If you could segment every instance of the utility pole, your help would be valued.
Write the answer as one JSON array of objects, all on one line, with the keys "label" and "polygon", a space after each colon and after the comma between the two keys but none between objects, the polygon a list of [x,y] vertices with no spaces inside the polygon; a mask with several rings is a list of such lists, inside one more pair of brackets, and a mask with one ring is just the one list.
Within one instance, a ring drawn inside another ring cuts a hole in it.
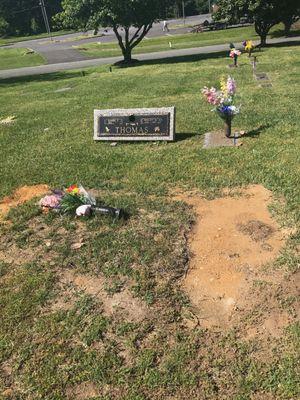
[{"label": "utility pole", "polygon": [[211,0],[208,0],[209,12],[210,14],[211,12]]},{"label": "utility pole", "polygon": [[185,4],[183,0],[182,2],[182,11],[184,26],[185,24]]},{"label": "utility pole", "polygon": [[44,0],[40,0],[39,4],[41,7],[43,17],[45,25],[47,32],[50,37],[51,42],[52,41],[52,37],[50,27],[49,22],[45,5]]}]

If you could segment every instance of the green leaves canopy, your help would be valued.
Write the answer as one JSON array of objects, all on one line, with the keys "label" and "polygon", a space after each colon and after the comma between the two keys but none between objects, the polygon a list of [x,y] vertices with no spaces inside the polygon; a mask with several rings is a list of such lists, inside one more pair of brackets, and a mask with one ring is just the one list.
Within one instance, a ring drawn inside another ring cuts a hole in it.
[{"label": "green leaves canopy", "polygon": [[[100,26],[107,27],[112,27],[116,36],[126,62],[130,62],[132,49],[143,39],[152,27],[153,23],[160,17],[164,15],[166,9],[171,0],[64,0],[62,4],[63,8],[63,12],[57,17],[68,27],[74,27],[84,29],[94,29],[95,33]],[[136,27],[135,31],[129,28]]]},{"label": "green leaves canopy", "polygon": [[237,23],[241,17],[246,15],[254,21],[256,31],[261,38],[261,44],[265,45],[267,35],[271,27],[280,22],[285,22],[285,20],[290,20],[291,16],[295,16],[291,19],[294,21],[297,19],[296,15],[299,15],[299,0],[223,0],[219,0],[218,3],[219,8],[214,17],[216,19],[225,19],[230,23]]},{"label": "green leaves canopy", "polygon": [[169,2],[168,0],[62,0],[63,11],[59,16],[66,26],[88,29],[98,29],[99,26],[110,27],[128,27],[133,26],[138,27],[152,23],[162,15]]}]

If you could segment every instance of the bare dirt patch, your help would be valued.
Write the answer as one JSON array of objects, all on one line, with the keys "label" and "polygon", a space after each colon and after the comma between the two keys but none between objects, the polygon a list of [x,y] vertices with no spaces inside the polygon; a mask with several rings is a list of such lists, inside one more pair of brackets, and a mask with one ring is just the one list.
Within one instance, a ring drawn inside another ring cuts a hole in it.
[{"label": "bare dirt patch", "polygon": [[12,208],[31,200],[36,197],[41,196],[49,191],[49,187],[43,183],[39,185],[29,186],[24,186],[17,189],[13,194],[2,199],[0,203],[0,218],[5,216],[9,211]]},{"label": "bare dirt patch", "polygon": [[[231,327],[234,323],[234,314],[241,308],[245,308],[247,304],[252,302],[250,291],[254,281],[261,279],[268,281],[268,275],[273,285],[280,284],[283,278],[283,273],[277,274],[275,281],[272,272],[264,267],[276,259],[287,238],[286,232],[282,231],[277,223],[272,217],[268,209],[272,196],[271,192],[259,185],[253,185],[240,192],[239,196],[227,196],[211,200],[204,199],[198,194],[180,194],[176,196],[176,200],[181,200],[193,206],[198,217],[191,233],[189,241],[189,246],[191,254],[190,268],[183,282],[184,287],[197,311],[201,326],[208,328],[213,327]],[[265,322],[271,331],[272,323]]]},{"label": "bare dirt patch", "polygon": [[51,310],[67,309],[71,308],[74,303],[76,292],[81,291],[89,295],[97,297],[103,305],[103,310],[105,314],[110,315],[116,314],[116,313],[124,315],[127,321],[132,322],[140,322],[147,316],[147,307],[141,300],[133,296],[127,288],[110,296],[105,290],[105,285],[106,281],[104,277],[95,276],[89,275],[77,274],[71,270],[65,270],[60,276],[59,282],[60,288],[59,295],[51,305]]},{"label": "bare dirt patch", "polygon": [[10,264],[21,265],[32,261],[37,258],[38,253],[37,248],[35,252],[31,248],[21,249],[14,244],[11,244],[4,249],[5,250],[0,249],[0,261]]},{"label": "bare dirt patch", "polygon": [[67,399],[72,400],[76,399],[77,400],[83,400],[92,398],[97,396],[101,393],[97,387],[94,383],[90,382],[84,382],[82,383],[72,387],[67,388],[66,393]]}]

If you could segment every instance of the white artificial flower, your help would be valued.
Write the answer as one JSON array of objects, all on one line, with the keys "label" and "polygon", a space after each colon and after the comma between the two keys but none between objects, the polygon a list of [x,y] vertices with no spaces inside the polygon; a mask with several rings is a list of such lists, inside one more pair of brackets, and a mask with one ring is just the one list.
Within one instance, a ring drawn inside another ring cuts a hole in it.
[{"label": "white artificial flower", "polygon": [[91,213],[91,205],[83,205],[79,206],[76,210],[76,215],[79,216],[89,216]]}]

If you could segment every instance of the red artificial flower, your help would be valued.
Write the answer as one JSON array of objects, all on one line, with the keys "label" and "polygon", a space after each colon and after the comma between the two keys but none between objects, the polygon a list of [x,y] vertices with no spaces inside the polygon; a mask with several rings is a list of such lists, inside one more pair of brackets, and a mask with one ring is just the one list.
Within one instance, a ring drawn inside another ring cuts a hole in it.
[{"label": "red artificial flower", "polygon": [[73,193],[74,194],[79,192],[79,189],[77,185],[75,184],[72,185],[65,190],[69,193]]}]

